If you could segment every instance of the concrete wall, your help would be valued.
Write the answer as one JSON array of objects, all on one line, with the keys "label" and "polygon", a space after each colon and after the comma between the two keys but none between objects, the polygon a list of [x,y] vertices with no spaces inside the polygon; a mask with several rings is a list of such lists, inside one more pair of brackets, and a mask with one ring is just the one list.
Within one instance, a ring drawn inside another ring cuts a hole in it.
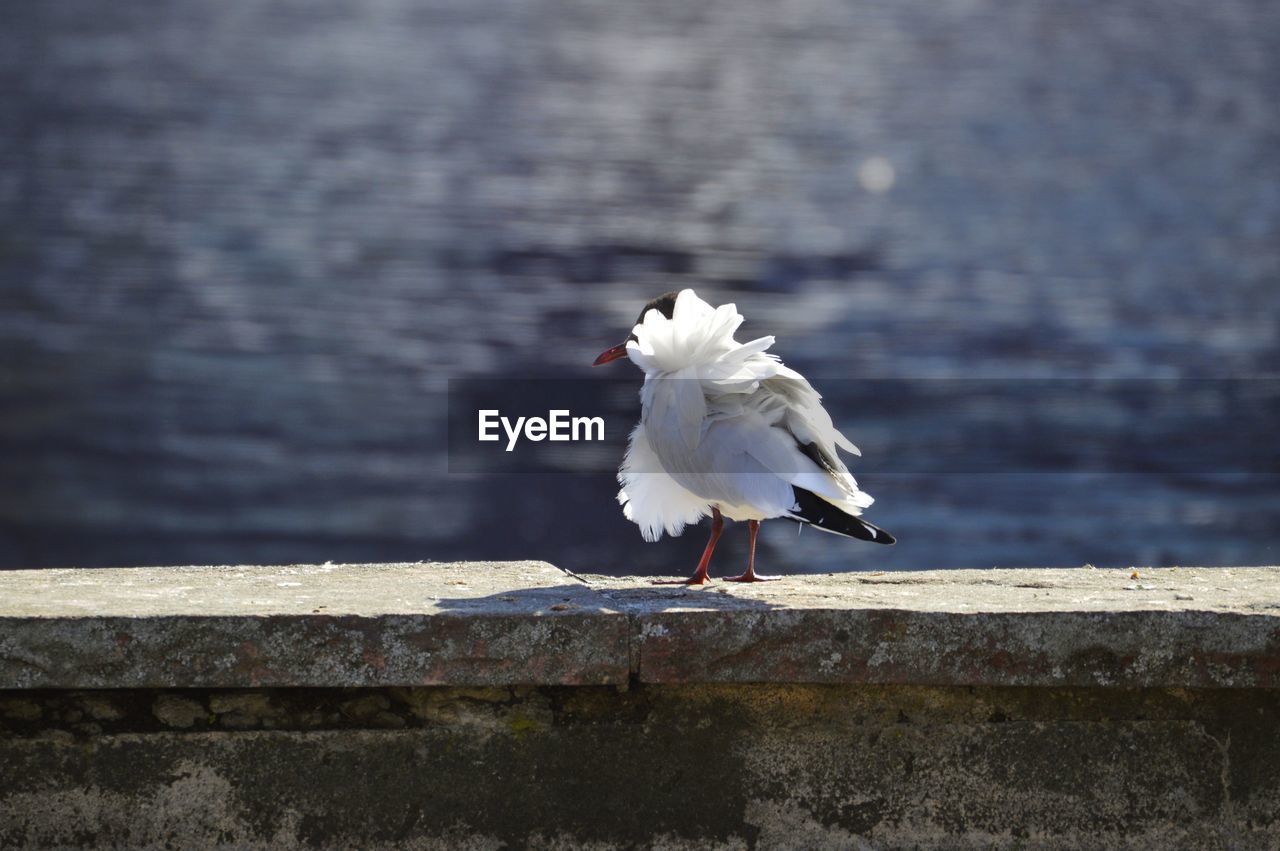
[{"label": "concrete wall", "polygon": [[580,579],[538,562],[510,563],[18,572],[0,576],[0,847],[401,847],[1274,848],[1280,843],[1280,571],[1272,569],[1125,571],[1009,571],[839,575],[749,587],[654,588],[638,580]]}]

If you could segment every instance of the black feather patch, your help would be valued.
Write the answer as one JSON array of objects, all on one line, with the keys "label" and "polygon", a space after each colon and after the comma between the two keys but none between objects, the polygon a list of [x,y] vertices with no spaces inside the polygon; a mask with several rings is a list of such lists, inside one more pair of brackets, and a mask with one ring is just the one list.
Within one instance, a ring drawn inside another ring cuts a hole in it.
[{"label": "black feather patch", "polygon": [[807,444],[800,444],[797,440],[797,445],[801,452],[821,468],[833,474],[839,474],[843,472],[839,465],[838,460],[821,451],[815,442],[811,442]]},{"label": "black feather patch", "polygon": [[793,486],[793,492],[796,498],[796,507],[791,511],[792,519],[829,532],[881,544],[890,545],[896,543],[894,536],[861,518],[845,513],[835,506],[807,490]]},{"label": "black feather patch", "polygon": [[655,309],[659,310],[661,314],[668,319],[672,319],[674,310],[675,303],[679,294],[676,290],[666,293],[651,300],[643,307],[635,324],[641,324],[645,316],[650,310]]},{"label": "black feather patch", "polygon": [[[642,309],[636,321],[633,326],[642,324],[646,315],[651,310],[657,310],[668,319],[672,319],[676,300],[679,294],[677,291],[671,291],[649,301]],[[638,340],[633,330],[627,338],[627,342]]]}]

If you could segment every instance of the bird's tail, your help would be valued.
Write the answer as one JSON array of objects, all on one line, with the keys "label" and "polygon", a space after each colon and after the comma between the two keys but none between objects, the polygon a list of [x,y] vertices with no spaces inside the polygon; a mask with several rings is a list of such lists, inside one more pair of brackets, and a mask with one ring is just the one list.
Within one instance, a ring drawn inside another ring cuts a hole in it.
[{"label": "bird's tail", "polygon": [[833,504],[805,489],[792,486],[796,499],[795,507],[790,512],[791,518],[799,522],[828,532],[886,545],[892,545],[897,541],[891,534],[859,517],[846,513]]}]

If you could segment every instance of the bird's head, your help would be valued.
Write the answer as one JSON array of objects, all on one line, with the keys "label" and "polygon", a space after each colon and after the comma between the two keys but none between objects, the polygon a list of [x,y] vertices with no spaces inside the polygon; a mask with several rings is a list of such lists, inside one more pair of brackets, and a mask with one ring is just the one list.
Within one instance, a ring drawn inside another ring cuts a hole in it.
[{"label": "bird's head", "polygon": [[628,356],[628,344],[638,340],[634,328],[643,324],[645,318],[651,310],[657,310],[669,320],[673,317],[676,301],[680,293],[673,291],[659,296],[649,301],[642,309],[629,336],[621,343],[605,350],[593,361],[593,366],[600,366]]}]

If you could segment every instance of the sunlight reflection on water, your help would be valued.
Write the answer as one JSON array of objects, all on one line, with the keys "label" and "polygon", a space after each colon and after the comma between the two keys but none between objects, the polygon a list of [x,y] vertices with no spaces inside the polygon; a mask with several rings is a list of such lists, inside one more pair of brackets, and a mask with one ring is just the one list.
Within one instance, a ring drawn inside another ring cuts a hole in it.
[{"label": "sunlight reflection on water", "polygon": [[[0,148],[0,375],[5,403],[0,448],[11,485],[0,498],[0,566],[539,557],[579,570],[684,572],[701,547],[701,532],[649,546],[620,515],[608,471],[501,477],[447,472],[443,394],[449,377],[591,377],[590,358],[622,337],[641,303],[661,291],[693,285],[710,301],[734,300],[748,319],[740,339],[771,332],[786,362],[812,376],[866,457],[854,469],[878,501],[870,516],[901,539],[892,551],[765,524],[766,563],[790,571],[1055,564],[1274,563],[1280,503],[1274,475],[1205,470],[932,474],[920,456],[946,441],[948,423],[891,408],[855,379],[1250,378],[1276,376],[1280,213],[1277,173],[1275,75],[1247,61],[1275,40],[1238,1],[1203,9],[1231,47],[1200,52],[1195,21],[1100,3],[1064,17],[1035,2],[1015,16],[980,1],[963,10],[915,1],[877,9],[833,2],[675,5],[644,16],[607,2],[453,5],[339,0],[312,14],[262,1],[225,8],[179,0],[162,14],[77,2],[25,5],[0,37],[4,124],[16,129]],[[1181,447],[1236,439],[1230,408],[1201,413],[1163,409],[1159,438]],[[1123,444],[1141,424],[1141,410],[1097,410],[1099,439]],[[1022,411],[998,404],[989,411],[992,433],[1017,432]],[[741,557],[744,534],[728,535],[725,560]],[[1193,92],[1184,103],[1152,97],[1162,90]]]}]

